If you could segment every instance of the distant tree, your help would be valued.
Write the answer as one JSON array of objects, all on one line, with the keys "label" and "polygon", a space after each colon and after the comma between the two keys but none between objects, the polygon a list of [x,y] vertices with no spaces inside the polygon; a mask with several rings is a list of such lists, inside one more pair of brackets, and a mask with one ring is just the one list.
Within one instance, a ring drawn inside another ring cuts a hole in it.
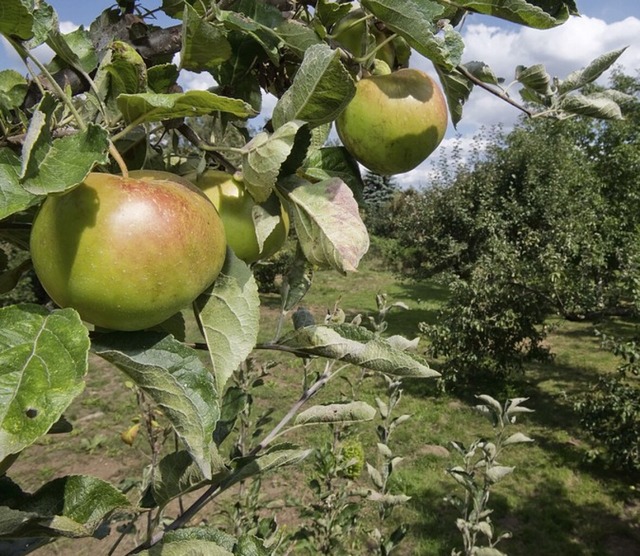
[{"label": "distant tree", "polygon": [[383,176],[370,171],[367,171],[363,179],[364,184],[363,195],[365,219],[369,232],[374,235],[385,237],[390,236],[393,232],[395,224],[395,219],[393,216],[393,201],[399,190],[396,180],[391,176]]}]

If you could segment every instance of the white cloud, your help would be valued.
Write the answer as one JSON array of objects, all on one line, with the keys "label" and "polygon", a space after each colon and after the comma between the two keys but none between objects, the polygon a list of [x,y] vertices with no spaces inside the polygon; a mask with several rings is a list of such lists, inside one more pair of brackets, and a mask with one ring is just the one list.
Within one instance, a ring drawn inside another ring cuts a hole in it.
[{"label": "white cloud", "polygon": [[[620,21],[608,23],[598,18],[583,16],[572,18],[563,25],[553,29],[543,31],[522,27],[506,28],[476,23],[470,17],[462,31],[465,44],[463,62],[482,61],[488,64],[498,76],[505,78],[508,84],[513,78],[515,66],[542,63],[552,77],[564,78],[571,72],[582,68],[602,54],[628,46],[615,65],[633,76],[640,67],[640,17],[629,17]],[[481,126],[490,127],[499,123],[509,130],[518,119],[520,112],[494,96],[476,87],[464,108],[463,119],[458,125],[463,154],[473,143],[473,137]],[[436,153],[415,170],[400,177],[399,183],[416,186],[423,184],[432,171],[439,152],[446,154],[450,153],[456,131],[450,126],[447,137]],[[433,74],[431,62],[415,55],[411,65]],[[514,100],[520,100],[516,87],[509,90]],[[608,72],[599,80],[606,85]]]}]

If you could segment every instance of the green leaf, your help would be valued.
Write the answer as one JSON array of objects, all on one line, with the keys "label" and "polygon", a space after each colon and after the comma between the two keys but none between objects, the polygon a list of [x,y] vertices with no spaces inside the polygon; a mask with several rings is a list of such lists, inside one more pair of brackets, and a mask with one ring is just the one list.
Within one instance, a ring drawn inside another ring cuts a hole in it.
[{"label": "green leaf", "polygon": [[481,547],[476,550],[475,555],[476,556],[507,556],[506,554],[494,548],[488,547]]},{"label": "green leaf", "polygon": [[129,44],[123,41],[113,41],[110,45],[109,50],[111,55],[108,63],[104,64],[103,68],[109,76],[110,84],[110,93],[112,97],[117,97],[122,94],[130,94],[145,93],[147,89],[147,70],[145,62],[138,52]]},{"label": "green leaf", "polygon": [[[108,132],[103,128],[94,124],[90,124],[85,131],[81,131],[73,135],[56,139],[48,143],[38,142],[34,149],[30,150],[23,154],[23,171],[20,180],[23,188],[31,193],[41,195],[66,191],[82,182],[96,164],[104,164],[108,162]],[[40,129],[40,137],[48,136],[48,131]]]},{"label": "green leaf", "polygon": [[311,449],[301,449],[293,447],[289,444],[284,444],[271,447],[265,454],[258,457],[250,458],[246,461],[239,462],[238,467],[231,477],[232,485],[254,476],[261,475],[267,472],[281,467],[295,464],[301,462],[314,451]]},{"label": "green leaf", "polygon": [[254,116],[255,112],[251,106],[242,100],[222,96],[206,91],[191,90],[184,93],[160,94],[156,93],[122,94],[117,99],[118,106],[127,121],[139,123],[160,121],[174,118],[203,116],[218,111],[229,113],[242,118]]},{"label": "green leaf", "polygon": [[211,70],[231,57],[231,46],[225,35],[225,30],[220,26],[205,20],[190,5],[186,4],[183,14],[182,41],[180,56],[181,68],[192,71],[198,72]]},{"label": "green leaf", "polygon": [[484,83],[495,85],[499,85],[500,81],[491,68],[486,63],[478,61],[472,61],[462,65],[472,75]]},{"label": "green leaf", "polygon": [[5,294],[12,290],[26,272],[32,269],[31,259],[27,259],[15,267],[0,274],[0,295]]},{"label": "green leaf", "polygon": [[618,104],[608,96],[599,94],[586,95],[576,94],[572,94],[562,98],[558,108],[567,112],[579,115],[602,119],[622,119],[622,113]]},{"label": "green leaf", "polygon": [[435,67],[443,87],[452,121],[453,125],[456,126],[462,118],[464,105],[467,101],[473,88],[473,83],[468,79],[457,69],[451,70],[435,65]]},{"label": "green leaf", "polygon": [[306,50],[312,46],[321,43],[320,37],[306,24],[294,19],[285,19],[282,23],[277,26],[275,30],[277,34],[284,44],[284,46],[300,57],[303,57]]},{"label": "green leaf", "polygon": [[313,179],[309,181],[321,181],[333,178],[338,178],[348,185],[358,203],[362,203],[362,195],[364,186],[358,164],[350,154],[345,147],[337,146],[325,147],[312,151],[305,161],[302,169],[305,177]]},{"label": "green leaf", "polygon": [[228,249],[224,266],[213,286],[195,301],[195,305],[200,323],[206,339],[213,366],[215,379],[218,391],[222,392],[227,381],[239,364],[243,362],[253,349],[256,343],[259,327],[259,310],[260,302],[257,285],[250,268]]},{"label": "green leaf", "polygon": [[450,24],[446,24],[440,28],[436,24],[444,12],[444,8],[436,2],[429,0],[362,0],[362,5],[370,11],[390,29],[404,37],[413,48],[436,64],[444,67],[450,70],[459,65],[464,45],[463,40]]},{"label": "green leaf", "polygon": [[10,215],[23,210],[27,208],[36,201],[38,197],[26,191],[19,183],[19,177],[21,169],[21,160],[8,148],[0,148],[0,220],[5,218]]},{"label": "green leaf", "polygon": [[282,292],[282,306],[284,311],[289,311],[301,301],[309,290],[311,286],[313,275],[313,270],[310,264],[306,259],[298,244],[294,260],[283,277]]},{"label": "green leaf", "polygon": [[376,371],[395,376],[401,376],[423,378],[431,378],[441,376],[418,358],[391,346],[388,342],[362,327],[344,324],[333,326],[321,325],[300,328],[283,337],[278,343],[309,355],[339,360]]},{"label": "green leaf", "polygon": [[260,45],[271,61],[277,66],[280,62],[280,55],[278,50],[280,39],[275,30],[283,21],[282,15],[277,8],[260,0],[240,0],[234,7],[235,11],[222,11],[220,17],[227,29],[240,32],[249,36]]},{"label": "green leaf", "polygon": [[179,76],[179,69],[173,64],[161,64],[148,68],[147,72],[148,86],[151,91],[157,93],[165,93],[176,83]]},{"label": "green leaf", "polygon": [[[304,159],[310,140],[308,125],[304,122],[298,121],[289,121],[270,135],[265,132],[259,133],[248,143],[243,148],[243,158],[242,165],[244,181],[251,194],[258,203],[265,202],[271,194],[284,165],[290,157]],[[300,157],[300,152],[305,153]]]},{"label": "green leaf", "polygon": [[295,420],[295,425],[323,424],[330,423],[353,423],[373,420],[376,414],[376,409],[364,402],[361,401],[338,403],[314,406],[304,411],[297,416]]},{"label": "green leaf", "polygon": [[[548,29],[566,22],[570,15],[578,15],[574,0],[546,0],[542,1],[512,0],[457,0],[455,6],[475,12],[500,18],[519,24],[539,29]],[[538,4],[543,4],[544,8]]]},{"label": "green leaf", "polygon": [[592,82],[598,78],[615,63],[620,56],[626,49],[626,47],[621,49],[610,52],[600,56],[588,64],[585,68],[573,72],[564,80],[558,84],[558,91],[562,94],[571,91],[579,89]]},{"label": "green leaf", "polygon": [[176,540],[171,543],[164,539],[159,543],[150,549],[137,553],[144,556],[233,556],[233,552],[227,550],[212,542],[201,540]]},{"label": "green leaf", "polygon": [[29,8],[27,3],[20,0],[3,0],[0,4],[0,34],[24,40],[31,38],[33,35],[32,28],[34,23],[34,19],[32,12]]},{"label": "green leaf", "polygon": [[348,14],[352,10],[352,5],[347,3],[342,4],[331,0],[318,0],[316,7],[316,15],[326,29],[329,29],[336,23]]},{"label": "green leaf", "polygon": [[17,537],[63,536],[77,538],[91,536],[106,517],[116,509],[130,507],[129,501],[119,490],[109,483],[94,477],[78,475],[71,475],[50,481],[32,495],[25,494],[10,496],[11,507],[0,506],[0,536]]},{"label": "green leaf", "polygon": [[515,467],[500,466],[498,465],[489,468],[485,470],[485,474],[488,480],[492,483],[496,483],[503,479],[514,471]]},{"label": "green leaf", "polygon": [[522,443],[533,442],[535,441],[522,433],[518,432],[511,435],[505,440],[503,442],[503,447],[511,444]]},{"label": "green leaf", "polygon": [[298,178],[293,178],[281,183],[287,192],[294,216],[295,226],[300,244],[307,260],[315,265],[334,268],[340,272],[355,271],[362,257],[369,249],[369,237],[365,226],[360,217],[358,206],[351,190],[344,182],[337,178],[322,181],[314,184]]},{"label": "green leaf", "polygon": [[145,333],[107,333],[92,342],[93,351],[119,368],[158,405],[186,446],[205,478],[209,479],[212,475],[212,455],[216,453],[212,442],[212,434],[219,416],[218,396],[213,377],[200,360],[196,351],[169,336],[149,332]]},{"label": "green leaf", "polygon": [[551,78],[542,64],[537,64],[529,67],[521,66],[517,66],[515,76],[517,80],[528,88],[543,96],[547,96],[552,94],[551,83]]},{"label": "green leaf", "polygon": [[23,102],[28,89],[28,85],[26,79],[15,70],[4,70],[0,72],[0,111],[8,112],[20,106]]},{"label": "green leaf", "polygon": [[84,388],[84,377],[87,371],[89,342],[87,330],[74,310],[66,309],[50,312],[42,307],[34,305],[19,305],[0,308],[0,462],[9,454],[17,453],[34,442],[54,425],[71,402]]},{"label": "green leaf", "polygon": [[78,68],[87,73],[91,72],[98,66],[98,57],[88,32],[83,27],[63,35],[57,28],[49,32],[46,42],[57,55],[48,66],[48,70],[53,73],[57,72],[66,65],[74,68]]},{"label": "green leaf", "polygon": [[[188,452],[183,449],[169,454],[162,458],[153,472],[153,478],[151,486],[153,501],[162,509],[173,499],[196,489],[208,482],[202,473],[199,467]],[[227,475],[222,459],[217,458],[213,471],[213,475],[220,474],[219,479]]]},{"label": "green leaf", "polygon": [[279,128],[285,123],[292,120],[305,120],[313,127],[334,121],[355,94],[355,85],[351,76],[340,60],[340,52],[332,49],[324,43],[311,46],[305,53],[304,59],[295,76],[292,85],[281,97],[274,108],[272,119],[274,128]]}]

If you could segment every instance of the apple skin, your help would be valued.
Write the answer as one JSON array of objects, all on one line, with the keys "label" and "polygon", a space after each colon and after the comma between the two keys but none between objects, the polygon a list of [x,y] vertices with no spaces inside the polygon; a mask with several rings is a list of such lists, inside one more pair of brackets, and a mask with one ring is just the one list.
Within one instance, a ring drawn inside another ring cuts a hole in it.
[{"label": "apple skin", "polygon": [[249,264],[269,258],[281,249],[285,242],[288,234],[290,223],[288,213],[276,195],[272,194],[266,202],[261,204],[271,214],[280,214],[279,221],[265,241],[261,251],[257,237],[252,212],[256,202],[241,181],[236,180],[233,175],[219,170],[208,169],[200,175],[191,174],[186,177],[202,190],[211,201],[218,211],[224,225],[228,244],[238,258]]},{"label": "apple skin", "polygon": [[210,201],[188,181],[169,173],[142,170],[131,172],[128,177],[99,173],[90,173],[81,185],[62,195],[50,195],[44,202],[35,218],[31,234],[30,245],[34,269],[47,293],[59,306],[75,308],[84,320],[100,327],[128,331],[152,327],[162,322],[190,303],[216,279],[223,265],[226,254],[226,241],[222,222]]},{"label": "apple skin", "polygon": [[401,69],[390,74],[364,77],[357,83],[355,96],[336,120],[337,132],[347,150],[363,165],[373,172],[383,175],[391,175],[410,171],[426,159],[437,147],[444,137],[448,122],[447,106],[443,93],[433,79],[422,71],[414,69]]}]

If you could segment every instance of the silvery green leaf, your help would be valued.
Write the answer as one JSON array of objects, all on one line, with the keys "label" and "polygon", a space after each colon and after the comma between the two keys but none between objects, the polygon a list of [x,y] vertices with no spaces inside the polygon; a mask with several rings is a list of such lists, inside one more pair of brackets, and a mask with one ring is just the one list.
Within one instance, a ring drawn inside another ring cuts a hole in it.
[{"label": "silvery green leaf", "polygon": [[602,119],[622,119],[622,113],[620,108],[616,102],[607,96],[596,94],[586,95],[578,94],[564,96],[559,104],[560,109],[570,113]]},{"label": "silvery green leaf", "polygon": [[230,376],[252,351],[256,343],[259,327],[259,309],[260,303],[256,281],[249,267],[228,249],[224,265],[214,284],[197,299],[194,304],[208,345],[218,391],[222,392]]},{"label": "silvery green leaf", "polygon": [[295,420],[295,425],[321,424],[328,423],[353,423],[373,420],[377,411],[367,403],[359,401],[354,402],[336,403],[314,406],[300,413]]},{"label": "silvery green leaf", "polygon": [[484,472],[488,480],[492,483],[496,483],[503,479],[514,471],[515,467],[501,466],[494,466],[489,468]]},{"label": "silvery green leaf", "polygon": [[118,367],[147,395],[159,406],[186,447],[206,479],[210,479],[212,475],[212,459],[216,453],[216,448],[212,441],[213,432],[220,413],[218,394],[213,376],[204,365],[195,350],[169,336],[153,332],[124,333],[115,332],[102,334],[93,341],[92,349],[97,354]]},{"label": "silvery green leaf", "polygon": [[0,308],[0,418],[0,461],[32,444],[55,424],[69,405],[83,390],[85,385],[84,378],[88,368],[88,355],[89,345],[88,332],[74,309],[64,309],[51,312],[40,306],[24,304]]},{"label": "silvery green leaf", "polygon": [[558,89],[561,94],[581,88],[597,79],[617,61],[620,56],[626,49],[626,47],[602,55],[591,62],[584,68],[573,72],[564,80],[559,83]]},{"label": "silvery green leaf", "polygon": [[280,339],[279,344],[293,348],[299,353],[339,360],[376,371],[395,376],[407,376],[425,378],[432,378],[440,376],[437,372],[429,368],[427,364],[416,357],[395,348],[363,327],[344,324],[335,326],[322,325],[301,328],[292,332]]},{"label": "silvery green leaf", "polygon": [[278,128],[290,120],[302,120],[307,122],[313,127],[334,121],[355,93],[355,85],[351,76],[340,60],[340,52],[323,43],[309,47],[290,87],[277,102],[272,115],[274,128]]},{"label": "silvery green leaf", "polygon": [[503,446],[506,446],[512,444],[529,442],[533,442],[535,441],[522,433],[518,432],[511,435],[503,442]]},{"label": "silvery green leaf", "polygon": [[356,270],[361,259],[369,249],[369,236],[360,216],[358,206],[351,190],[342,180],[335,178],[314,183],[297,178],[279,182],[287,192],[300,245],[307,260],[314,265],[333,268],[343,273]]}]

